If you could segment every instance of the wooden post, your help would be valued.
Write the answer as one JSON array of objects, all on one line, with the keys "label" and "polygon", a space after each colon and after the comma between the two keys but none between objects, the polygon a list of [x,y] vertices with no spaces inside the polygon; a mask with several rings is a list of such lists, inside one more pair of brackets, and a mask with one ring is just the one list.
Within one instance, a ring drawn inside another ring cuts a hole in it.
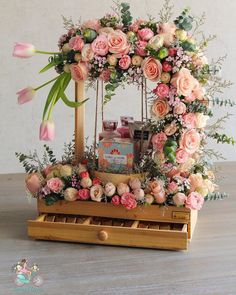
[{"label": "wooden post", "polygon": [[[79,107],[75,109],[75,159],[77,165],[81,160],[83,156],[85,147],[85,104],[83,104]],[[80,102],[84,100],[85,98],[85,85],[84,81],[80,81],[76,83],[75,84],[75,100],[76,102]]]}]

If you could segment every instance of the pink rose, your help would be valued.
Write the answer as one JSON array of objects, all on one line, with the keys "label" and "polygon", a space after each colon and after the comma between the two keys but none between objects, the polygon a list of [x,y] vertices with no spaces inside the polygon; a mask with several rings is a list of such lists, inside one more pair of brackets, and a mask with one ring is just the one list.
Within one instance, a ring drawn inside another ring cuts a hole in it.
[{"label": "pink rose", "polygon": [[28,87],[26,88],[25,88],[17,92],[18,98],[18,104],[23,104],[28,102],[32,100],[35,95],[36,91],[32,87]]},{"label": "pink rose", "polygon": [[196,126],[196,117],[195,113],[187,113],[183,115],[182,118],[182,119],[184,126],[190,129],[195,128]]},{"label": "pink rose", "polygon": [[175,181],[171,181],[168,185],[167,190],[169,194],[172,194],[177,192],[178,190],[178,186],[176,182]]},{"label": "pink rose", "polygon": [[152,113],[158,118],[163,118],[169,113],[170,109],[168,102],[164,99],[158,99],[154,101],[152,108]]},{"label": "pink rose", "polygon": [[146,78],[150,80],[155,82],[156,81],[160,80],[162,69],[162,65],[159,60],[156,59],[152,57],[145,58],[142,64],[142,67],[143,73],[145,77]]},{"label": "pink rose", "polygon": [[145,41],[147,41],[153,37],[154,35],[153,31],[149,28],[144,28],[140,30],[138,30],[138,34],[141,39]]},{"label": "pink rose", "polygon": [[77,35],[77,36],[74,37],[70,39],[69,44],[69,45],[73,50],[77,51],[81,51],[84,46],[84,42],[82,38],[81,37]]},{"label": "pink rose", "polygon": [[152,141],[153,147],[155,150],[162,151],[165,143],[167,139],[167,137],[165,133],[163,132],[159,132],[161,133],[154,134],[152,137]]},{"label": "pink rose", "polygon": [[130,179],[129,184],[132,190],[139,189],[141,188],[141,181],[137,178],[132,178],[134,179]]},{"label": "pink rose", "polygon": [[89,175],[88,171],[83,171],[79,174],[80,178],[88,178],[89,176]]},{"label": "pink rose", "polygon": [[73,80],[78,81],[82,80],[86,80],[88,76],[88,71],[87,64],[84,62],[80,62],[77,64],[71,64],[70,67],[71,75]]},{"label": "pink rose", "polygon": [[107,37],[104,35],[99,35],[91,44],[92,49],[94,53],[101,56],[105,56],[108,52],[109,49]]},{"label": "pink rose", "polygon": [[125,208],[129,210],[132,209],[136,208],[137,204],[136,199],[135,201],[135,196],[131,193],[124,193],[123,195],[122,193],[121,199],[121,203]]},{"label": "pink rose", "polygon": [[192,92],[192,96],[199,100],[202,100],[204,98],[205,92],[203,88],[198,81],[197,81],[194,88],[193,88]]},{"label": "pink rose", "polygon": [[121,59],[119,60],[119,64],[120,68],[124,70],[128,69],[131,63],[131,59],[129,55],[123,55]]},{"label": "pink rose", "polygon": [[47,181],[47,186],[52,192],[57,193],[61,192],[62,188],[63,190],[64,184],[60,178],[56,177],[54,178],[52,178]]},{"label": "pink rose", "polygon": [[23,58],[27,58],[31,57],[35,54],[36,50],[34,46],[34,45],[27,43],[15,43],[15,44],[13,52],[13,56],[16,57]]},{"label": "pink rose", "polygon": [[129,30],[136,33],[136,31],[137,33],[139,29],[141,24],[145,24],[146,22],[146,21],[142,19],[138,19],[136,20],[129,26]]},{"label": "pink rose", "polygon": [[192,130],[188,130],[183,133],[180,140],[180,147],[184,149],[187,153],[191,154],[195,153],[198,149],[200,145],[201,138],[199,133],[194,129],[190,129]]},{"label": "pink rose", "polygon": [[166,84],[162,83],[161,83],[159,84],[158,84],[156,88],[153,90],[153,94],[154,92],[159,98],[163,98],[168,96],[169,92],[169,88]]},{"label": "pink rose", "polygon": [[145,194],[143,189],[140,188],[138,189],[133,190],[133,195],[134,193],[135,198],[137,201],[141,201],[145,199],[144,198]]},{"label": "pink rose", "polygon": [[82,200],[88,200],[90,197],[90,193],[89,189],[80,189],[79,191],[78,189],[77,195],[77,199]]},{"label": "pink rose", "polygon": [[183,67],[180,71],[175,74],[171,80],[171,84],[178,89],[177,90],[178,95],[189,96],[190,96],[196,84],[196,82],[197,80],[193,77],[188,69],[184,68]]},{"label": "pink rose", "polygon": [[117,187],[117,192],[119,196],[121,196],[125,193],[131,192],[130,191],[130,189],[128,185],[124,183],[119,183]]},{"label": "pink rose", "polygon": [[159,180],[153,180],[149,182],[147,187],[149,191],[153,193],[157,193],[163,191],[164,184],[163,181]]},{"label": "pink rose", "polygon": [[30,174],[26,177],[25,184],[26,182],[26,187],[30,193],[34,194],[38,193],[42,186],[41,185],[41,181],[39,175],[36,173],[32,173]]},{"label": "pink rose", "polygon": [[170,72],[172,69],[172,67],[170,63],[166,61],[165,60],[162,64],[163,71],[166,72]]},{"label": "pink rose", "polygon": [[145,41],[140,40],[136,42],[136,48],[135,53],[139,56],[147,56],[147,52],[146,49],[145,49],[148,43]]},{"label": "pink rose", "polygon": [[185,202],[185,207],[193,210],[199,210],[201,209],[204,202],[204,198],[197,192],[191,192],[188,196]]},{"label": "pink rose", "polygon": [[120,197],[117,195],[116,195],[112,197],[111,202],[113,205],[119,205],[120,203]]},{"label": "pink rose", "polygon": [[94,53],[90,44],[86,44],[82,49],[81,53],[82,61],[87,62],[91,61],[94,57]]},{"label": "pink rose", "polygon": [[176,206],[183,206],[187,199],[186,195],[183,193],[178,193],[173,196],[173,201]]},{"label": "pink rose", "polygon": [[97,202],[101,202],[103,194],[104,194],[104,190],[102,186],[100,185],[95,185],[91,187],[90,191],[90,195],[92,200]]},{"label": "pink rose", "polygon": [[83,21],[82,28],[85,29],[87,28],[97,31],[101,28],[100,20],[96,19],[91,19],[93,20],[88,20],[84,22]]},{"label": "pink rose", "polygon": [[111,73],[111,70],[109,69],[104,69],[101,73],[99,77],[102,81],[107,82],[109,81]]},{"label": "pink rose", "polygon": [[92,185],[99,184],[101,184],[101,180],[98,178],[94,178],[92,181]]},{"label": "pink rose", "polygon": [[189,156],[189,154],[183,149],[179,148],[178,150],[177,148],[176,155],[176,159],[177,163],[181,164],[186,162],[188,160]]},{"label": "pink rose", "polygon": [[127,35],[120,30],[117,30],[112,33],[108,34],[108,40],[109,52],[116,54],[116,55],[118,58],[128,53],[130,48],[130,45],[128,41]]},{"label": "pink rose", "polygon": [[187,109],[185,104],[182,102],[180,102],[174,106],[174,110],[173,110],[175,114],[180,115],[186,112],[186,108]]}]

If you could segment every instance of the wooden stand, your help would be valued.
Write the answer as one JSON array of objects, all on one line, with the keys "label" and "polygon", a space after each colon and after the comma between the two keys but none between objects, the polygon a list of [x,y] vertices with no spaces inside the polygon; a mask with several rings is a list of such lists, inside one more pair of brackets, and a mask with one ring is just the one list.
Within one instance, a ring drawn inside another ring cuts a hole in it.
[{"label": "wooden stand", "polygon": [[[78,201],[70,202],[63,200],[56,203],[50,206],[45,205],[44,200],[38,200],[38,209],[39,217],[35,220],[28,220],[28,235],[34,239],[51,240],[112,245],[152,248],[175,250],[186,250],[188,246],[188,242],[192,237],[197,220],[197,211],[173,206],[165,207],[159,207],[158,205],[140,206],[132,210],[126,210],[122,205],[116,206],[110,203],[98,203],[90,201]],[[75,149],[76,161],[78,164],[84,152],[84,105],[75,110]],[[145,174],[120,175],[93,171],[94,176],[98,177],[105,183],[110,181],[116,184],[123,182],[128,182],[130,178],[134,177],[145,178]],[[76,101],[80,101],[84,100],[84,82],[80,82],[75,86]]]}]

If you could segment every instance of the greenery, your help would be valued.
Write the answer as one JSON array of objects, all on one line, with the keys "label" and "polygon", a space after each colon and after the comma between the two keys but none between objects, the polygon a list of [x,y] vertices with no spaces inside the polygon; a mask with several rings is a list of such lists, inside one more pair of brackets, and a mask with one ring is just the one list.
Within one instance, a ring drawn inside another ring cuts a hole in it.
[{"label": "greenery", "polygon": [[214,193],[209,193],[204,199],[205,201],[220,200],[224,199],[228,197],[228,194],[224,192],[223,193],[221,192],[212,192]]},{"label": "greenery", "polygon": [[173,9],[174,5],[170,4],[172,2],[169,0],[165,0],[164,4],[162,8],[159,13],[160,22],[163,23],[168,23],[171,18],[173,14]]},{"label": "greenery", "polygon": [[191,30],[193,26],[192,24],[194,20],[195,19],[191,16],[189,14],[190,9],[188,8],[187,8],[183,10],[183,11],[180,15],[180,16],[176,18],[174,22],[177,27],[178,28],[182,30],[189,31]]},{"label": "greenery", "polygon": [[208,133],[208,136],[216,140],[218,144],[219,143],[223,143],[223,144],[225,143],[235,145],[236,143],[235,139],[232,137],[230,137],[225,134],[220,134],[217,132],[213,133]]}]

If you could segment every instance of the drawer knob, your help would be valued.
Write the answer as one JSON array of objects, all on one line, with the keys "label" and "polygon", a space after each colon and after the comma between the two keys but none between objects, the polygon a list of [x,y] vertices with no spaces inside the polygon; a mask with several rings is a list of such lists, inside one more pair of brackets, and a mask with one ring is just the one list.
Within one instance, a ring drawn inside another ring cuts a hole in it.
[{"label": "drawer knob", "polygon": [[104,241],[108,239],[108,233],[105,231],[103,230],[99,232],[98,235],[99,240]]}]

